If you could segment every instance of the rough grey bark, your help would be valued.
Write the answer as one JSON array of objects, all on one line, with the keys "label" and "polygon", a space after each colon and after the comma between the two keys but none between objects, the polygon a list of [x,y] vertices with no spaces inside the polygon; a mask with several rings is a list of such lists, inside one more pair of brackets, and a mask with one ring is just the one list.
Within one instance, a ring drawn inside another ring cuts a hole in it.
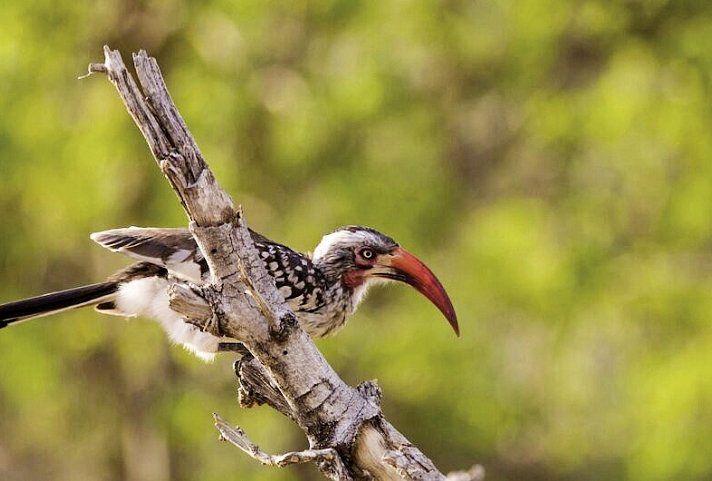
[{"label": "rough grey bark", "polygon": [[[160,168],[177,194],[190,220],[190,228],[209,264],[212,279],[208,286],[191,286],[177,283],[170,290],[173,308],[195,323],[212,332],[240,340],[250,352],[236,366],[243,406],[265,403],[280,411],[299,425],[309,440],[310,450],[273,457],[259,450],[239,428],[234,428],[216,415],[216,425],[222,436],[262,463],[281,466],[299,462],[315,462],[324,475],[333,480],[442,480],[446,478],[433,463],[386,420],[379,407],[380,391],[374,382],[363,383],[356,388],[345,385],[299,326],[295,316],[283,301],[257,255],[241,211],[235,207],[229,195],[221,190],[169,95],[156,60],[142,51],[133,56],[140,87],[127,70],[119,52],[105,47],[105,63],[89,65],[89,73],[105,73],[116,88],[127,109],[144,136]],[[453,479],[472,480],[482,478],[481,467],[465,472],[453,473]]]}]

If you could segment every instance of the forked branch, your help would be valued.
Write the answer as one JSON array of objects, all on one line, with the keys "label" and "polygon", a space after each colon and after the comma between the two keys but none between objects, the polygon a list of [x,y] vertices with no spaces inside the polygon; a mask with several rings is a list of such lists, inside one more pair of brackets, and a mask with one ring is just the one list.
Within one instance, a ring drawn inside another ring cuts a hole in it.
[{"label": "forked branch", "polygon": [[222,436],[261,462],[280,466],[294,462],[314,462],[329,479],[424,480],[446,480],[428,458],[414,446],[384,418],[379,405],[380,392],[375,383],[364,383],[356,389],[346,385],[333,370],[299,326],[294,315],[284,302],[258,256],[242,214],[234,205],[229,195],[221,190],[169,94],[156,60],[142,51],[133,56],[139,85],[127,70],[119,52],[105,47],[103,63],[89,65],[89,73],[105,73],[117,90],[127,109],[145,138],[154,157],[176,193],[189,218],[191,230],[207,261],[211,272],[211,283],[198,289],[177,285],[171,289],[172,307],[193,322],[211,312],[212,329],[243,343],[254,358],[246,358],[239,371],[244,404],[266,403],[294,420],[305,431],[311,449],[280,456],[271,456],[259,450],[239,428],[233,428],[217,416],[216,422]]}]

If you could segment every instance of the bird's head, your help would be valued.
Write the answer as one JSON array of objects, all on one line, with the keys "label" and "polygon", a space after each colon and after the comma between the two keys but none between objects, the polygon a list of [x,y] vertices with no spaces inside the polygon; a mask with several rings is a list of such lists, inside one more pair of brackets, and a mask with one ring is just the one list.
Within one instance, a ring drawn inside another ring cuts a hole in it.
[{"label": "bird's head", "polygon": [[459,328],[454,308],[442,284],[427,266],[417,258],[401,247],[391,238],[371,228],[360,226],[345,226],[325,236],[313,252],[313,260],[328,276],[340,281],[346,288],[362,290],[370,282],[376,280],[394,280],[409,284],[431,301],[444,315],[458,336]]}]

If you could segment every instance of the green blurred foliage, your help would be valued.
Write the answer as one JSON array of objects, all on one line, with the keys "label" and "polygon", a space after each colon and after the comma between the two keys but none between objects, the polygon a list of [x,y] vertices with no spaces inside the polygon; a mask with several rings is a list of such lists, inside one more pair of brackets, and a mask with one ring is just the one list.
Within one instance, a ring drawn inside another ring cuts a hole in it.
[{"label": "green blurred foliage", "polygon": [[[445,471],[484,463],[490,480],[699,480],[712,478],[712,145],[712,4],[690,0],[346,1],[283,2],[246,0],[49,2],[9,0],[0,16],[0,301],[99,280],[128,261],[94,246],[86,236],[93,231],[124,225],[185,225],[184,215],[110,84],[100,76],[77,81],[89,62],[101,61],[103,43],[128,53],[143,47],[158,58],[175,100],[222,184],[242,203],[253,228],[301,250],[312,249],[324,232],[346,223],[362,223],[388,232],[430,265],[450,291],[463,329],[456,341],[436,310],[413,291],[400,286],[375,290],[348,327],[336,337],[317,342],[333,366],[350,383],[379,378],[387,416]],[[264,448],[274,453],[306,446],[302,433],[267,408],[238,409],[229,355],[208,366],[167,343],[159,327],[145,320],[124,321],[85,309],[0,332],[0,480],[221,480],[320,479],[314,468],[266,469],[217,439],[209,414],[215,410],[241,426]]]}]

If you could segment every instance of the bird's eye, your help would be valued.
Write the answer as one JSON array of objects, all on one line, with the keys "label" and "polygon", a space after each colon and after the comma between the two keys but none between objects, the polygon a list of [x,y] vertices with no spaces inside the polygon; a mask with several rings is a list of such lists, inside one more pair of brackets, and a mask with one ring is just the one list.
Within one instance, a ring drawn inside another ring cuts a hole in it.
[{"label": "bird's eye", "polygon": [[375,254],[373,250],[368,248],[366,248],[360,251],[360,253],[361,257],[366,260],[370,260],[374,258]]}]

